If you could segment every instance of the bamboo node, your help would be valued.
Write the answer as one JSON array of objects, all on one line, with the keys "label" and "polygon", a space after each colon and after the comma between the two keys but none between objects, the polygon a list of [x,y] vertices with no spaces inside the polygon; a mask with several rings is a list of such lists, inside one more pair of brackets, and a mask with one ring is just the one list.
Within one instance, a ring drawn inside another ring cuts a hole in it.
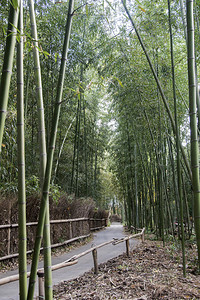
[{"label": "bamboo node", "polygon": [[49,266],[47,266],[43,269],[51,269],[53,267]]},{"label": "bamboo node", "polygon": [[191,166],[191,168],[198,168],[200,166],[198,165],[195,165]]},{"label": "bamboo node", "polygon": [[8,73],[12,74],[12,71],[7,69],[5,69],[2,71]]},{"label": "bamboo node", "polygon": [[192,115],[196,115],[196,111],[192,112],[190,112],[189,115],[191,116]]},{"label": "bamboo node", "polygon": [[28,240],[26,239],[28,238],[19,238],[19,240],[24,241]]},{"label": "bamboo node", "polygon": [[19,275],[23,275],[28,272],[25,270],[24,271],[20,271]]},{"label": "bamboo node", "polygon": [[[194,30],[194,28],[189,28],[191,29],[187,29],[187,32],[193,32]],[[191,1],[190,0],[190,2],[191,2]]]},{"label": "bamboo node", "polygon": [[51,249],[51,246],[46,246],[48,247],[43,247],[43,250],[47,250]]}]

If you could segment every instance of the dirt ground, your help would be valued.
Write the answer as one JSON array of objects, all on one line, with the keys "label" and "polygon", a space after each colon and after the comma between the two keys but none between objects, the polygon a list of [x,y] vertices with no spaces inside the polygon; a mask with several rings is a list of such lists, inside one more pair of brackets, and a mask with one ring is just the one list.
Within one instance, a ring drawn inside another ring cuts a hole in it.
[{"label": "dirt ground", "polygon": [[61,300],[67,299],[71,300],[82,299],[88,300],[115,299],[119,300],[130,299],[134,300],[163,299],[200,299],[200,275],[197,275],[197,258],[196,247],[193,243],[188,247],[186,252],[187,260],[187,273],[186,278],[183,277],[182,266],[182,261],[180,247],[173,243],[169,243],[164,248],[161,242],[147,240],[144,244],[140,243],[131,253],[130,258],[124,254],[103,264],[99,265],[99,271],[98,275],[94,275],[92,271],[86,273],[82,276],[72,281],[64,282],[54,287],[54,299]]}]

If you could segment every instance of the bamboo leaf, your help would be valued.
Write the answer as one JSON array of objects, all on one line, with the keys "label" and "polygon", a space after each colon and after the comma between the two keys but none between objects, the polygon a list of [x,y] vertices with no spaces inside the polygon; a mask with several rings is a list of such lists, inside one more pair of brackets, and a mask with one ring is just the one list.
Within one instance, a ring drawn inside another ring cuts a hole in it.
[{"label": "bamboo leaf", "polygon": [[88,5],[87,3],[85,7],[86,7],[86,12],[87,18],[89,14]]},{"label": "bamboo leaf", "polygon": [[48,51],[43,51],[43,53],[45,56],[46,57],[50,56],[50,53],[46,52]]},{"label": "bamboo leaf", "polygon": [[138,7],[144,12],[146,12],[146,10],[142,7],[139,5]]},{"label": "bamboo leaf", "polygon": [[122,83],[119,79],[120,78],[114,77],[118,82],[121,87],[124,87]]},{"label": "bamboo leaf", "polygon": [[106,0],[107,4],[111,7],[112,10],[114,10],[113,6],[111,4],[108,0]]},{"label": "bamboo leaf", "polygon": [[144,12],[146,12],[146,10],[142,7],[141,3],[137,0],[136,0],[136,4],[137,3],[139,8]]},{"label": "bamboo leaf", "polygon": [[12,6],[13,6],[15,10],[18,8],[18,0],[13,0],[11,1],[10,2]]}]

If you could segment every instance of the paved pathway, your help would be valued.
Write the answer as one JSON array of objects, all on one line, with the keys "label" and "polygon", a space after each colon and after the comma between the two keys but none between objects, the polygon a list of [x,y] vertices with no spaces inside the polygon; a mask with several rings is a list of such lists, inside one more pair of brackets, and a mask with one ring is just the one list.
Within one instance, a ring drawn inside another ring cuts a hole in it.
[{"label": "paved pathway", "polygon": [[[122,225],[118,223],[112,223],[111,226],[103,230],[94,233],[94,237],[91,242],[83,246],[81,246],[69,252],[58,257],[52,257],[52,265],[60,263],[68,259],[73,256],[83,252],[88,249],[94,246],[94,245],[98,245],[114,238],[121,238],[125,236]],[[76,265],[75,265],[57,270],[52,272],[53,280],[53,285],[57,284],[62,281],[66,280],[70,280],[78,277],[82,275],[87,271],[91,270],[93,264],[92,253],[90,253],[85,256],[81,257]],[[112,258],[116,257],[126,251],[125,246],[125,241],[115,246],[111,244],[101,248],[97,250],[98,259],[98,263],[102,263]],[[0,300],[19,300],[19,295],[18,282],[13,282],[8,284],[0,286]],[[0,273],[0,278],[14,275],[18,273],[18,270]],[[132,239],[130,244],[132,248],[136,245],[137,241]],[[43,267],[43,262],[39,262],[39,268]],[[37,285],[36,287],[36,295],[37,293]],[[30,266],[28,266],[29,271]]]}]

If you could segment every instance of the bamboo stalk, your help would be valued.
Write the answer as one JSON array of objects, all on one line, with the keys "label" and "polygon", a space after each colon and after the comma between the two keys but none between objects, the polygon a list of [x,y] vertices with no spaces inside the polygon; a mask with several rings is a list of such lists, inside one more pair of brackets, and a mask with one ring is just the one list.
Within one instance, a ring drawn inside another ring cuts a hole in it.
[{"label": "bamboo stalk", "polygon": [[70,130],[73,123],[76,117],[75,115],[71,122],[69,126],[66,131],[65,135],[59,150],[58,156],[55,167],[54,172],[54,176],[52,181],[52,185],[53,184],[56,177],[58,167],[60,158],[61,156],[64,145],[65,142],[69,131]]},{"label": "bamboo stalk", "polygon": [[[8,24],[7,35],[5,52],[4,56],[4,60],[1,79],[0,88],[0,153],[2,152],[1,151],[3,136],[5,122],[7,111],[8,100],[10,84],[13,64],[14,52],[15,47],[17,30],[16,29],[18,25],[19,8],[14,8],[11,2],[10,4],[10,8]],[[18,7],[21,1],[19,0],[18,1]]]},{"label": "bamboo stalk", "polygon": [[44,174],[46,166],[46,144],[44,136],[45,136],[45,127],[44,114],[43,95],[42,84],[41,75],[41,71],[39,54],[39,50],[38,39],[36,22],[34,9],[34,5],[33,0],[29,0],[29,9],[30,15],[31,29],[31,33],[33,40],[33,49],[34,67],[36,83],[37,97],[38,115],[39,121],[38,119],[39,130],[39,134],[40,156],[40,178],[41,186],[44,180]]},{"label": "bamboo stalk", "polygon": [[27,247],[26,221],[26,198],[25,175],[25,147],[24,124],[24,85],[23,62],[23,4],[22,0],[20,4],[19,23],[18,27],[20,34],[20,39],[17,45],[17,136],[18,158],[18,201],[19,213],[18,211],[19,219],[19,230],[18,234],[19,238],[19,246],[18,244],[19,252],[19,286],[20,300],[25,300],[27,296],[27,259],[26,255]]},{"label": "bamboo stalk", "polygon": [[67,55],[69,44],[70,35],[73,12],[74,0],[70,0],[69,3],[68,15],[67,20],[65,37],[62,56],[60,71],[58,83],[56,100],[53,121],[47,158],[47,163],[43,188],[43,192],[40,209],[39,215],[39,219],[37,228],[36,237],[33,256],[33,260],[31,270],[31,274],[29,283],[28,296],[28,300],[32,300],[34,295],[35,282],[36,278],[37,268],[39,257],[39,252],[42,236],[44,225],[45,217],[47,206],[49,191],[51,176],[53,160],[57,131],[58,124],[60,113],[61,103],[63,90],[64,80],[66,65]]},{"label": "bamboo stalk", "polygon": [[[35,71],[37,94],[38,109],[39,131],[39,138],[40,160],[40,180],[41,190],[43,187],[44,180],[46,165],[46,156],[47,158],[46,149],[46,145],[44,113],[43,96],[42,83],[40,63],[38,44],[37,27],[35,18],[34,5],[33,0],[29,0],[29,8],[30,12],[31,26],[32,36],[34,40],[34,50],[33,48],[34,56]],[[47,204],[45,220],[44,233],[44,261],[45,283],[45,298],[49,300],[53,299],[52,283],[51,266],[51,243],[50,239],[49,206],[49,199],[47,199]]]},{"label": "bamboo stalk", "polygon": [[194,30],[193,7],[193,0],[187,0],[187,28],[188,46],[187,50],[188,58],[188,72],[189,94],[189,102],[190,120],[191,142],[191,159],[192,179],[192,183],[194,199],[194,220],[196,233],[197,247],[198,251],[198,255],[199,273],[200,271],[200,194],[199,171],[199,153],[198,142],[197,127],[196,104],[196,90],[195,67],[194,43]]},{"label": "bamboo stalk", "polygon": [[180,211],[181,229],[181,233],[182,237],[181,241],[182,249],[183,272],[184,277],[186,276],[186,272],[185,253],[185,238],[183,222],[183,208],[182,187],[182,179],[181,172],[180,151],[180,143],[179,128],[177,114],[177,101],[176,96],[175,75],[174,61],[173,48],[173,38],[171,22],[171,13],[170,0],[168,0],[168,4],[169,24],[170,38],[171,58],[172,79],[173,88],[174,108],[174,112],[176,131],[176,140],[177,160],[177,165],[178,185],[178,191],[180,207]]}]

